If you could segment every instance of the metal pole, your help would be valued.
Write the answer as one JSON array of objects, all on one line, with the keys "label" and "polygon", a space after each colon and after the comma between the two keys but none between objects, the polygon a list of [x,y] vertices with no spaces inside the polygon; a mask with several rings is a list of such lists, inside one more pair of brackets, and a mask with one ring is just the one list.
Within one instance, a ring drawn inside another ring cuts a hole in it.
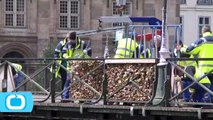
[{"label": "metal pole", "polygon": [[167,63],[166,58],[169,58],[169,48],[168,44],[169,46],[168,40],[168,36],[167,21],[167,0],[163,0],[164,4],[163,4],[164,6],[162,11],[163,15],[162,28],[162,39],[161,48],[159,52],[160,54],[160,61],[159,65],[167,65],[168,61]]},{"label": "metal pole", "polygon": [[49,81],[47,73],[48,73],[48,69],[45,69],[44,73],[45,71],[44,78],[45,76],[44,80],[44,84],[46,91],[48,89],[49,85],[48,86]]},{"label": "metal pole", "polygon": [[8,80],[7,76],[8,64],[9,63],[5,63],[4,68],[4,79],[2,81],[2,92],[7,92],[7,78]]},{"label": "metal pole", "polygon": [[161,48],[159,52],[160,54],[160,63],[158,63],[157,67],[158,71],[157,78],[157,84],[156,93],[154,98],[152,102],[153,105],[167,106],[168,103],[166,102],[165,98],[169,99],[168,98],[168,94],[165,94],[168,89],[167,80],[167,73],[168,67],[167,69],[168,61],[167,63],[166,58],[169,58],[168,40],[167,20],[167,0],[163,0],[163,6],[162,15],[163,19],[162,24],[162,39]]},{"label": "metal pole", "polygon": [[52,78],[53,76],[51,83],[51,90],[50,88],[51,92],[50,90],[51,96],[51,103],[55,103],[55,78],[56,68],[56,64],[54,61],[53,67]]},{"label": "metal pole", "polygon": [[103,80],[103,87],[102,85],[103,89],[102,87],[103,93],[103,104],[106,105],[107,105],[108,98],[107,100],[108,89],[107,91],[108,85],[107,76],[106,72],[107,66],[105,62],[105,61],[104,59],[104,64],[103,69],[104,73]]}]

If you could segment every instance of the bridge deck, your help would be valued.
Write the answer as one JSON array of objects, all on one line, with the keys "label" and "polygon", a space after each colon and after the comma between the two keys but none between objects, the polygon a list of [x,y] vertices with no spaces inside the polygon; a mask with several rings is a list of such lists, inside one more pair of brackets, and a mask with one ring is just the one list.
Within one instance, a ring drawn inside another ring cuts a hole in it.
[{"label": "bridge deck", "polygon": [[[72,102],[64,103],[60,102],[60,97],[57,97],[55,103],[51,103],[50,99],[43,103],[35,102],[34,105],[36,110],[49,111],[55,111],[70,112],[74,112],[82,114],[108,114],[123,114],[131,116],[142,116],[140,117],[155,116],[161,115],[168,116],[177,116],[184,117],[203,118],[201,117],[213,118],[213,109],[209,108],[204,108],[184,107],[165,107],[141,106],[137,106],[117,105],[102,105],[99,103],[91,105],[87,104],[77,104]],[[38,95],[40,96],[34,96],[35,100],[43,99],[47,96]]]},{"label": "bridge deck", "polygon": [[[191,119],[189,120],[208,119],[213,119],[213,109],[208,108],[201,108],[185,107],[179,108],[181,107],[167,107],[151,106],[121,105],[101,105],[100,103],[91,105],[88,104],[78,103],[69,102],[65,103],[60,102],[60,97],[57,97],[55,103],[51,103],[51,99],[50,98],[46,101],[41,103],[37,101],[45,100],[44,99],[48,96],[46,95],[34,95],[34,105],[33,112],[29,113],[1,113],[0,117],[1,116],[8,117],[16,119],[16,118],[37,119],[61,119],[59,120],[65,119],[69,119],[73,118],[77,119],[81,118],[97,120],[108,119],[120,119],[124,120],[129,119],[158,120],[177,120],[181,119],[182,120],[186,120]],[[158,119],[159,115],[162,118]]]}]

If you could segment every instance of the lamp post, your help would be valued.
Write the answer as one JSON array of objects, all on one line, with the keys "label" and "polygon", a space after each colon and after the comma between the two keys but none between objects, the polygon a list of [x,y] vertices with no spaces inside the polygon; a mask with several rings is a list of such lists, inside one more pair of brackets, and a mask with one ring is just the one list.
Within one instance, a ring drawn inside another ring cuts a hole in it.
[{"label": "lamp post", "polygon": [[162,15],[162,42],[160,52],[159,50],[160,56],[160,61],[157,65],[157,87],[155,91],[155,95],[153,100],[152,103],[153,105],[168,106],[168,101],[169,93],[171,93],[167,90],[169,90],[170,83],[169,85],[169,79],[170,79],[168,75],[169,75],[168,71],[170,71],[168,65],[168,61],[167,63],[166,58],[169,58],[168,38],[167,21],[167,0],[162,0],[163,4]]},{"label": "lamp post", "polygon": [[163,4],[162,17],[162,42],[160,52],[159,50],[160,56],[160,61],[159,65],[163,65],[167,64],[166,58],[170,57],[169,56],[169,45],[168,47],[169,43],[168,40],[168,36],[167,21],[167,0],[163,0]]}]

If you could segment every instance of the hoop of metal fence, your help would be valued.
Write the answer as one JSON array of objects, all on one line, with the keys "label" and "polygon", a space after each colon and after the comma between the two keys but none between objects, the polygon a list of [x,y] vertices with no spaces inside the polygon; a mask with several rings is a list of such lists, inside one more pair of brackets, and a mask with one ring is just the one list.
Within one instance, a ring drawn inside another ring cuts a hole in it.
[{"label": "hoop of metal fence", "polygon": [[[133,37],[136,41],[137,36],[136,38],[136,32],[139,32],[141,36],[139,41],[139,45],[143,45],[144,48],[142,49],[146,50],[147,48],[151,50],[152,49],[150,48],[155,48],[155,50],[152,50],[152,54],[156,54],[157,55],[158,50],[154,47],[154,36],[158,34],[160,34],[156,32],[161,30],[157,29],[162,26],[160,25],[129,25],[127,30],[126,37],[127,38],[132,38],[132,36],[135,36]],[[172,43],[176,42],[175,41],[175,40],[179,39],[179,41],[182,37],[182,26],[180,25],[169,25],[168,24],[167,29],[175,29],[173,30],[175,31],[168,35],[170,36],[174,36],[174,40]],[[148,58],[148,57],[145,53],[144,55],[145,57],[143,58]],[[134,52],[134,56],[140,56],[135,54],[137,53]],[[151,40],[148,40],[152,42],[148,42],[147,39],[150,39],[151,36]],[[141,54],[141,52],[140,50],[138,54]],[[159,57],[155,56],[154,58],[158,58]],[[174,46],[172,46],[172,49],[174,49]],[[146,31],[150,31],[150,33],[149,33]],[[126,51],[125,54],[126,56]],[[129,34],[130,33],[132,34]],[[146,36],[147,35],[149,36]],[[127,48],[127,45],[126,46]]]}]

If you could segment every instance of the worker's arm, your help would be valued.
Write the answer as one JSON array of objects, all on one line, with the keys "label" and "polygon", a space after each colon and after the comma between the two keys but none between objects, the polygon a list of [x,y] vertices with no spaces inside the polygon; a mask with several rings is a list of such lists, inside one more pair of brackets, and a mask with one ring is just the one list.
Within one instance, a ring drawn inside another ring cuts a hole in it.
[{"label": "worker's arm", "polygon": [[85,55],[89,57],[85,57],[87,58],[92,56],[92,51],[90,41],[88,43],[84,42],[83,43],[83,50]]},{"label": "worker's arm", "polygon": [[200,50],[200,49],[199,45],[200,47],[204,42],[204,40],[202,39],[200,39],[196,41],[186,48],[182,47],[181,49],[181,53],[192,54],[198,54]]},{"label": "worker's arm", "polygon": [[69,58],[68,51],[68,47],[70,43],[71,42],[67,42],[63,48],[62,51],[63,58],[67,58],[65,59]]},{"label": "worker's arm", "polygon": [[63,57],[59,55],[63,52],[61,51],[62,49],[62,41],[60,41],[57,45],[54,52],[54,58],[58,58]]}]

